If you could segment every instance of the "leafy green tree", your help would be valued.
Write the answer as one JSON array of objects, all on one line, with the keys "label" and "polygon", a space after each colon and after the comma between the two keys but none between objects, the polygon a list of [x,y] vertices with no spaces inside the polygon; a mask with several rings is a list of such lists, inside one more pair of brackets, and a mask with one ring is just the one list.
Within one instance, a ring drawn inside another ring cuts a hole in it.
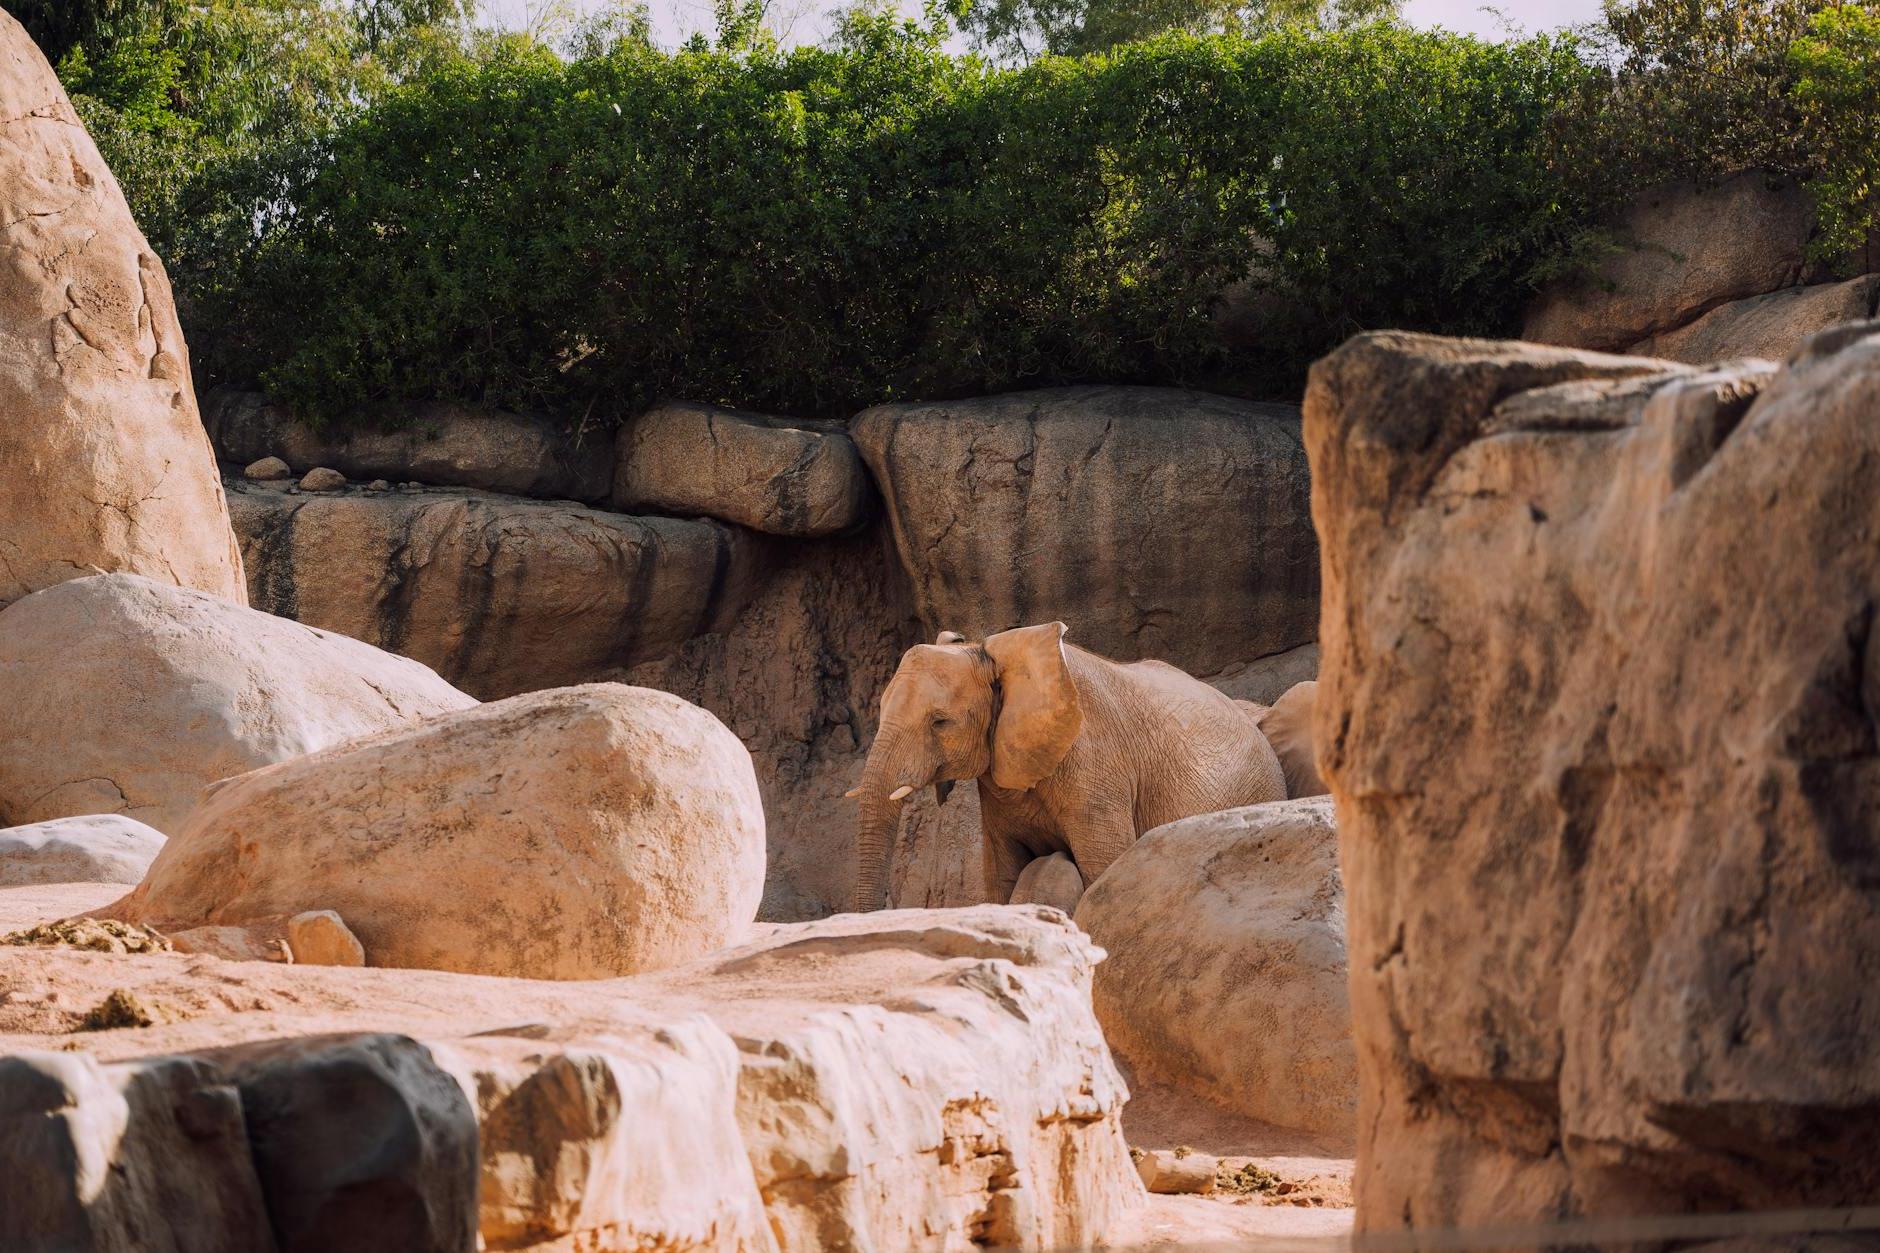
[{"label": "leafy green tree", "polygon": [[[1880,231],[1880,6],[1843,3],[1813,15],[1806,34],[1790,47],[1790,64],[1797,77],[1793,98],[1801,115],[1803,137],[1819,167],[1810,189],[1815,194],[1821,230],[1815,247],[1819,255],[1830,258],[1867,247]],[[1866,266],[1880,265],[1880,256],[1868,255]]]},{"label": "leafy green tree", "polygon": [[1292,24],[1333,30],[1396,16],[1401,0],[978,0],[962,11],[959,24],[975,48],[1009,60],[1021,60],[1042,54],[1083,55],[1169,32],[1254,34]]},{"label": "leafy green tree", "polygon": [[1585,196],[1604,204],[1617,204],[1651,184],[1678,178],[1706,181],[1751,167],[1801,177],[1810,169],[1789,49],[1828,0],[1608,0],[1602,21],[1583,32],[1583,54],[1605,71],[1595,89],[1562,109],[1562,153]]}]

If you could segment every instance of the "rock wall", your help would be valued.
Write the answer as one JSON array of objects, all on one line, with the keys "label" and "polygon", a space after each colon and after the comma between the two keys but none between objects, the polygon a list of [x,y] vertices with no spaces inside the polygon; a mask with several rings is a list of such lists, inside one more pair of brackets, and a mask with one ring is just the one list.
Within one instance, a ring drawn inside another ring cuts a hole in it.
[{"label": "rock wall", "polygon": [[584,682],[672,652],[695,635],[728,626],[761,579],[758,536],[709,520],[627,516],[565,502],[545,502],[461,489],[343,490],[330,493],[300,493],[231,478],[228,485],[232,514],[250,567],[252,601],[260,609],[341,633],[423,662],[465,690],[484,699]]},{"label": "rock wall", "polygon": [[916,606],[929,633],[953,629],[974,638],[1016,625],[1058,619],[1070,623],[1077,644],[1116,659],[1162,658],[1202,676],[1313,641],[1317,607],[1317,547],[1309,525],[1307,471],[1294,408],[1157,388],[1090,387],[1052,389],[959,401],[878,407],[855,418],[851,431],[885,498],[902,566],[912,581]]},{"label": "rock wall", "polygon": [[1318,715],[1319,759],[1336,796],[1348,904],[1352,1011],[1360,1074],[1359,1225],[1367,1230],[1598,1215],[1869,1204],[1880,1184],[1871,1131],[1880,1102],[1880,1010],[1859,973],[1880,964],[1880,775],[1873,621],[1880,594],[1880,498],[1872,479],[1880,458],[1880,323],[1818,335],[1787,370],[1751,363],[1710,370],[1535,347],[1381,333],[1359,337],[1314,367],[1304,415],[1326,579]]},{"label": "rock wall", "polygon": [[566,434],[561,425],[547,418],[437,404],[419,406],[396,415],[398,425],[386,430],[366,424],[342,430],[318,430],[298,420],[287,409],[258,394],[218,389],[204,399],[204,422],[218,455],[239,467],[272,456],[282,459],[296,476],[324,466],[358,479],[412,480],[430,485],[467,487],[522,496],[599,503],[608,497],[613,467],[612,441],[595,432],[582,440]]},{"label": "rock wall", "polygon": [[123,196],[43,56],[14,17],[0,12],[0,415],[0,606],[64,580],[97,572],[128,572],[242,601],[242,568],[208,442],[199,420],[188,359],[165,270],[134,223]]},{"label": "rock wall", "polygon": [[[674,692],[715,712],[752,750],[768,816],[771,872],[763,916],[777,920],[816,917],[847,906],[854,869],[852,787],[871,739],[880,695],[905,649],[943,629],[999,628],[1061,615],[1084,645],[1127,659],[1158,655],[1198,671],[1233,696],[1267,702],[1316,670],[1316,544],[1307,521],[1305,465],[1295,410],[1169,390],[1078,388],[938,406],[878,408],[852,425],[872,472],[890,481],[888,523],[873,509],[877,491],[840,426],[789,423],[694,405],[665,405],[625,428],[613,477],[615,502],[712,517],[633,515],[470,489],[410,485],[404,467],[386,470],[399,486],[310,489],[230,475],[227,487],[256,605],[421,659],[463,689],[486,699],[553,685],[617,678]],[[908,803],[889,899],[900,906],[965,905],[980,896],[977,795],[963,787],[941,808],[929,794]],[[217,403],[217,435],[274,429],[251,417],[268,406],[237,396]],[[265,442],[228,444],[223,455],[315,457],[292,440],[271,451]],[[969,499],[983,514],[949,530],[936,524]],[[440,447],[475,446],[474,435],[435,434]],[[1004,461],[987,449],[1029,449]]]}]

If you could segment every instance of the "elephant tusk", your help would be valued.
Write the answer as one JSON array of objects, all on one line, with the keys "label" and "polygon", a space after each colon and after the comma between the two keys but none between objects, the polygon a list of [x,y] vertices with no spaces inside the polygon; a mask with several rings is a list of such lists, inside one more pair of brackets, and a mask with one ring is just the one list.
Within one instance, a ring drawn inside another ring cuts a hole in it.
[{"label": "elephant tusk", "polygon": [[843,794],[844,799],[852,799],[861,795],[861,787],[856,787],[850,789]]},{"label": "elephant tusk", "polygon": [[889,795],[890,801],[900,801],[912,793],[915,789],[910,785],[903,785]]}]

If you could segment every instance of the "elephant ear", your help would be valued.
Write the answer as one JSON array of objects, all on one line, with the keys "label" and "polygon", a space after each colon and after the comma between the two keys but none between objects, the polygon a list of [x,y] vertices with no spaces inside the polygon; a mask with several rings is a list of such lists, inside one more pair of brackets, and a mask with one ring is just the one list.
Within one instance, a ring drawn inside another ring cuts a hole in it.
[{"label": "elephant ear", "polygon": [[1317,687],[1316,681],[1306,680],[1293,686],[1270,708],[1258,713],[1256,720],[1275,752],[1285,776],[1288,797],[1293,799],[1326,794],[1329,790],[1319,772],[1316,764],[1313,724]]},{"label": "elephant ear", "polygon": [[995,665],[1003,697],[991,741],[991,774],[994,785],[1010,790],[1027,790],[1052,773],[1069,750],[1083,725],[1083,713],[1062,641],[1067,629],[1061,621],[1001,632],[985,639],[984,649]]}]

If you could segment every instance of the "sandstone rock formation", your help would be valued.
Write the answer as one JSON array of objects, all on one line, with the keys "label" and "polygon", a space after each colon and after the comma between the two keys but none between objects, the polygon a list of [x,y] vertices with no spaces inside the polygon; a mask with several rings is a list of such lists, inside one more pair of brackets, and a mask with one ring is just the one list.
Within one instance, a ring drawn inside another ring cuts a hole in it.
[{"label": "sandstone rock formation", "polygon": [[[439,972],[302,968],[161,954],[133,956],[0,948],[0,981],[56,975],[79,1003],[102,985],[168,1011],[169,1022],[82,1037],[97,1059],[48,1052],[69,1025],[15,998],[1,1003],[0,1119],[0,1199],[31,1182],[34,1203],[0,1205],[0,1238],[51,1231],[36,1217],[55,1200],[75,1248],[110,1248],[113,1235],[186,1203],[193,1249],[265,1249],[268,1224],[287,1247],[461,1249],[470,1226],[491,1249],[649,1248],[747,1250],[1084,1247],[1099,1244],[1144,1198],[1119,1129],[1124,1090],[1088,1006],[1093,947],[1073,926],[1042,911],[984,907],[968,911],[887,914],[779,928],[761,942],[657,975],[576,985],[468,978]],[[168,1075],[166,1089],[135,1086],[145,1074]],[[52,1134],[87,1146],[69,1155]]]},{"label": "sandstone rock formation", "polygon": [[1880,314],[1880,274],[1870,274],[1843,282],[1786,288],[1721,305],[1686,326],[1634,343],[1629,350],[1636,355],[1658,357],[1693,364],[1704,364],[1748,357],[1784,361],[1796,354],[1813,333],[1844,323],[1865,320]]},{"label": "sandstone rock formation", "polygon": [[1682,183],[1661,187],[1641,196],[1614,227],[1617,251],[1585,280],[1557,285],[1542,294],[1529,311],[1522,338],[1538,342],[1590,349],[1618,349],[1687,325],[1716,306],[1791,285],[1803,276],[1805,250],[1813,224],[1810,204],[1803,189],[1749,170],[1711,188]]},{"label": "sandstone rock formation", "polygon": [[1313,369],[1305,419],[1326,575],[1318,755],[1338,802],[1349,909],[1353,1020],[1361,1073],[1358,1222],[1369,1229],[1596,1215],[1867,1204],[1874,1194],[1873,1117],[1880,1100],[1880,1017],[1862,972],[1880,960],[1873,612],[1880,594],[1880,512],[1871,469],[1880,462],[1880,324],[1818,335],[1786,371],[1748,364],[1712,371],[1533,347],[1380,333],[1356,338]]},{"label": "sandstone rock formation", "polygon": [[205,784],[475,702],[420,665],[349,639],[245,608],[223,598],[125,573],[71,580],[17,601],[0,613],[0,818],[17,825],[82,814],[122,813],[172,835],[179,829]]},{"label": "sandstone rock formation", "polygon": [[1244,807],[1190,818],[1155,829],[1143,837],[1086,891],[1076,913],[1077,923],[1110,956],[1097,970],[1092,1001],[1112,1047],[1141,1072],[1195,1092],[1246,1115],[1307,1131],[1350,1134],[1356,1116],[1357,1082],[1346,986],[1345,916],[1331,801],[1317,798]]},{"label": "sandstone rock formation", "polygon": [[228,485],[232,516],[251,570],[256,606],[418,659],[463,688],[484,698],[593,680],[672,652],[692,636],[727,626],[758,582],[758,538],[712,521],[630,517],[574,505],[449,489],[384,493],[353,491],[310,497],[231,479]]},{"label": "sandstone rock formation", "polygon": [[0,887],[64,883],[116,883],[133,885],[140,881],[165,841],[163,833],[119,813],[63,818],[0,830]]},{"label": "sandstone rock formation", "polygon": [[299,474],[324,465],[355,479],[389,478],[442,486],[459,486],[530,497],[599,503],[607,498],[612,470],[612,443],[596,434],[577,441],[549,419],[442,404],[424,405],[392,417],[395,425],[388,429],[364,425],[342,430],[317,430],[296,419],[289,410],[256,393],[216,390],[205,397],[203,420],[220,459],[242,465],[264,458],[280,457]]},{"label": "sandstone rock formation", "polygon": [[533,693],[428,720],[419,726],[319,752],[226,781],[209,794],[115,914],[165,930],[209,924],[247,924],[329,908],[357,935],[371,964],[551,979],[601,978],[667,967],[745,938],[761,897],[765,865],[763,813],[748,754],[716,718],[670,694],[612,683]]},{"label": "sandstone rock formation", "polygon": [[1083,646],[1120,660],[1159,657],[1201,676],[1312,642],[1317,614],[1317,547],[1306,513],[1307,474],[1294,410],[1197,393],[1153,388],[1080,386],[958,401],[876,407],[854,419],[852,433],[885,498],[901,562],[912,581],[916,607],[929,633],[953,629],[974,637],[1022,624],[1059,619],[1072,623]]},{"label": "sandstone rock formation", "polygon": [[623,511],[715,517],[768,533],[803,537],[827,535],[851,529],[865,519],[874,492],[852,442],[839,427],[780,419],[692,403],[670,402],[637,416],[620,433],[610,502]]},{"label": "sandstone rock formation", "polygon": [[164,268],[136,227],[122,194],[43,56],[15,19],[0,13],[0,289],[0,490],[0,606],[61,581],[101,570],[131,572],[243,601],[242,569],[210,450],[198,417],[187,353]]}]

